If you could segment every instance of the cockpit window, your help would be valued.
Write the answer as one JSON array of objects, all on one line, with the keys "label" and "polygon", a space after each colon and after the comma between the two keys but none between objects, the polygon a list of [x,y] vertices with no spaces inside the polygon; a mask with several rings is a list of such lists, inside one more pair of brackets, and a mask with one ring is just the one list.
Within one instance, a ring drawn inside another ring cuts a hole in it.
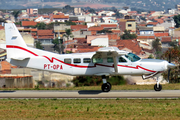
[{"label": "cockpit window", "polygon": [[135,62],[141,59],[141,58],[136,55],[132,53],[127,53],[129,54],[124,56],[129,59],[131,62]]}]

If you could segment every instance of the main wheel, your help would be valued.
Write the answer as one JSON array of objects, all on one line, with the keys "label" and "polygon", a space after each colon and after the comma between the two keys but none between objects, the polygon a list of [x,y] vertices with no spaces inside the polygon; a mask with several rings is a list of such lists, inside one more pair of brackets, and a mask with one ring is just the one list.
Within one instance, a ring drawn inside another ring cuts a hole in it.
[{"label": "main wheel", "polygon": [[160,83],[158,88],[156,83],[154,86],[154,90],[157,91],[161,91],[162,89],[162,85]]},{"label": "main wheel", "polygon": [[111,85],[108,81],[107,83],[104,83],[101,88],[103,92],[109,92],[111,89]]}]

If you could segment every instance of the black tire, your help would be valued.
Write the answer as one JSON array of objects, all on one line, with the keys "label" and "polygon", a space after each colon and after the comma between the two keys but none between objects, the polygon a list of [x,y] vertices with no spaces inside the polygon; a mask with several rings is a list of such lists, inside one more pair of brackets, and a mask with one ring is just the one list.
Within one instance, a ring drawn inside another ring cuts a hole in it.
[{"label": "black tire", "polygon": [[158,89],[157,84],[154,85],[154,90],[157,91],[161,91],[162,90],[162,86],[163,85],[159,84],[159,88]]},{"label": "black tire", "polygon": [[107,83],[104,83],[101,88],[103,92],[109,92],[111,89],[111,85],[108,81]]}]

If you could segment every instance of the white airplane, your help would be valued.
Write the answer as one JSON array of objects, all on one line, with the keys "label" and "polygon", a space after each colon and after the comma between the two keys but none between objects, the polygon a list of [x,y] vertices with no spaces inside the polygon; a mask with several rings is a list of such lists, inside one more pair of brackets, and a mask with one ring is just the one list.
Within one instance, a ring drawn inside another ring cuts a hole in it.
[{"label": "white airplane", "polygon": [[[12,23],[5,23],[6,42],[7,56],[7,61],[12,64],[19,66],[32,68],[41,70],[45,70],[53,72],[57,72],[70,75],[78,76],[82,75],[86,76],[90,76],[94,75],[98,76],[102,76],[103,83],[101,88],[103,92],[109,92],[111,89],[111,84],[106,80],[106,76],[127,75],[142,75],[143,79],[157,76],[163,72],[164,71],[169,69],[175,67],[175,65],[164,60],[150,59],[142,59],[136,55],[132,53],[125,51],[120,50],[115,47],[111,47],[101,48],[95,52],[84,53],[64,54],[58,54],[29,47],[25,43],[16,26]],[[157,77],[157,83],[154,87],[154,91],[161,91],[162,87]]]}]

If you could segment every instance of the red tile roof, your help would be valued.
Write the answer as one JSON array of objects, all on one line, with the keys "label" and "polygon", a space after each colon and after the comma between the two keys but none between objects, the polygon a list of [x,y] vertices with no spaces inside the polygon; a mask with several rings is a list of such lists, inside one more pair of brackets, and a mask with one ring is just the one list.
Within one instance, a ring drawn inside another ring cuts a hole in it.
[{"label": "red tile roof", "polygon": [[155,39],[155,36],[138,36],[137,39]]},{"label": "red tile roof", "polygon": [[106,28],[117,28],[117,24],[102,24],[101,27]]},{"label": "red tile roof", "polygon": [[103,27],[95,26],[91,27],[87,30],[90,31],[99,31],[105,29]]},{"label": "red tile roof", "polygon": [[132,52],[138,55],[142,53],[143,52],[141,47],[140,47],[138,42],[135,40],[117,40],[117,46],[120,46],[118,47],[121,51],[121,49],[127,48],[131,50],[132,50]]},{"label": "red tile roof", "polygon": [[171,37],[169,36],[167,37],[162,37],[161,43],[162,42],[172,42],[171,39]]},{"label": "red tile roof", "polygon": [[22,21],[22,25],[23,27],[30,26],[35,26],[37,23],[33,21]]},{"label": "red tile roof", "polygon": [[87,29],[87,25],[71,25],[71,29],[73,30],[78,29]]},{"label": "red tile roof", "polygon": [[111,31],[114,33],[121,33],[121,30],[119,29],[112,29]]},{"label": "red tile roof", "polygon": [[38,30],[37,33],[39,35],[54,35],[53,32],[53,30]]},{"label": "red tile roof", "polygon": [[[52,30],[39,30],[37,31],[38,39],[54,39],[54,35]],[[37,36],[34,36],[34,38],[37,38]]]},{"label": "red tile roof", "polygon": [[164,21],[165,20],[159,19],[155,19],[158,23],[162,24]]},{"label": "red tile roof", "polygon": [[3,28],[5,27],[0,25],[0,30],[3,29],[5,29]]},{"label": "red tile roof", "polygon": [[53,15],[53,18],[56,19],[68,19],[69,17],[70,16],[58,15]]},{"label": "red tile roof", "polygon": [[165,36],[169,36],[169,33],[154,33],[155,37],[160,37]]},{"label": "red tile roof", "polygon": [[157,25],[159,23],[157,22],[151,22],[147,23],[147,25]]},{"label": "red tile roof", "polygon": [[78,46],[76,53],[77,51],[77,53],[90,52],[94,52],[98,50],[98,49],[102,47],[94,46]]},{"label": "red tile roof", "polygon": [[108,34],[108,39],[111,40],[115,40],[120,39],[120,36],[117,34]]}]

